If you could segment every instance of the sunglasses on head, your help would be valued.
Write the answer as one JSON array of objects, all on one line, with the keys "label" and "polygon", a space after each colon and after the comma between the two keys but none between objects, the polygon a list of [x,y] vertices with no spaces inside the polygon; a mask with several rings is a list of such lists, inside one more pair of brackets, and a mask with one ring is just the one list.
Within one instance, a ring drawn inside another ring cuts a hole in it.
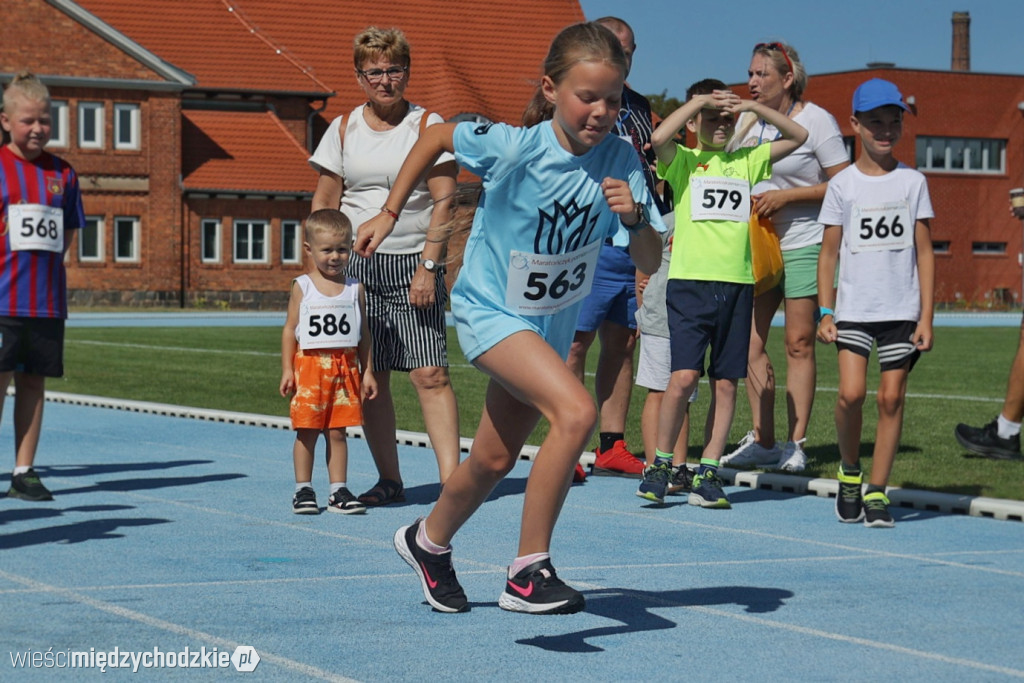
[{"label": "sunglasses on head", "polygon": [[784,58],[789,68],[790,72],[795,74],[795,69],[784,45],[779,42],[771,42],[767,43],[760,43],[754,46],[754,52],[761,50],[780,52]]}]

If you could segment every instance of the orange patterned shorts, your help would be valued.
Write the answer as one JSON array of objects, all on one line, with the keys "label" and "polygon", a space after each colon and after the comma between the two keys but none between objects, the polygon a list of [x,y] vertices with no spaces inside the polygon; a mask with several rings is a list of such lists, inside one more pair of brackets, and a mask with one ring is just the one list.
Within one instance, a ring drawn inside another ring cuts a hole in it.
[{"label": "orange patterned shorts", "polygon": [[361,379],[356,348],[346,349],[331,349],[297,350],[293,361],[296,389],[290,405],[290,415],[293,429],[334,429],[361,425],[363,421],[361,405]]}]

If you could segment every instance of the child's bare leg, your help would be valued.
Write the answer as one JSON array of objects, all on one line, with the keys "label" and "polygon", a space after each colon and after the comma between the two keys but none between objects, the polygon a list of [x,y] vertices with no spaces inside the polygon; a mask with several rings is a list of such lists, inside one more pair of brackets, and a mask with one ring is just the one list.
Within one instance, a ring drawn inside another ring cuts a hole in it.
[{"label": "child's bare leg", "polygon": [[656,442],[658,450],[666,453],[673,452],[680,434],[689,398],[697,386],[699,378],[699,372],[695,370],[678,370],[671,373],[669,384],[662,397],[658,420],[657,438]]},{"label": "child's bare leg", "polygon": [[16,393],[14,411],[14,426],[16,457],[16,466],[29,467],[33,465],[41,433],[45,392],[45,376],[15,372],[14,379]]},{"label": "child's bare leg", "polygon": [[532,467],[526,490],[519,555],[548,552],[553,528],[570,484],[574,467],[597,422],[597,411],[593,400],[559,355],[539,336],[531,332],[519,332],[507,338],[478,358],[475,365],[492,377],[484,413],[470,455],[456,470],[445,487],[440,500],[426,521],[427,536],[437,545],[446,545],[457,530],[484,500],[494,485],[512,469],[522,446],[541,414],[550,422],[550,428]]},{"label": "child's bare leg", "polygon": [[326,446],[326,462],[330,483],[347,482],[347,460],[348,454],[346,432],[344,428],[325,430]]},{"label": "child's bare leg", "polygon": [[[641,416],[641,427],[646,463],[651,466],[655,459],[655,452],[657,445],[657,435],[659,414],[664,395],[663,391],[648,390]],[[687,406],[673,452],[673,465],[686,463],[689,427],[689,402]]]},{"label": "child's bare leg", "polygon": [[314,462],[314,453],[319,431],[314,429],[297,429],[295,441],[293,447],[293,461],[296,483],[311,482]]},{"label": "child's bare leg", "polygon": [[862,411],[866,393],[866,381],[867,359],[848,350],[840,350],[838,354],[839,376],[839,388],[835,414],[838,444],[842,462],[851,468],[858,465],[863,417]]},{"label": "child's bare leg", "polygon": [[877,397],[878,413],[878,421],[871,473],[869,480],[870,485],[883,487],[887,485],[901,436],[905,398],[909,368],[881,372],[880,386]]},{"label": "child's bare leg", "polygon": [[711,390],[715,398],[715,409],[710,436],[703,451],[702,458],[717,461],[721,458],[727,442],[735,411],[736,399],[738,391],[738,379],[711,379]]}]

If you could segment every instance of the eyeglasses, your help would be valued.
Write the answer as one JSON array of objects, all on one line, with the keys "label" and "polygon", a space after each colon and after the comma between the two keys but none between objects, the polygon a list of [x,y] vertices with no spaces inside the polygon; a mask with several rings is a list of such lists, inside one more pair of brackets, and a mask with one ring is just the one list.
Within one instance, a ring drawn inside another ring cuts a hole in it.
[{"label": "eyeglasses", "polygon": [[385,75],[393,82],[402,80],[405,76],[409,68],[408,66],[393,66],[386,69],[381,69],[377,68],[373,69],[365,70],[356,69],[357,73],[361,75],[369,84],[376,84],[380,83]]},{"label": "eyeglasses", "polygon": [[788,66],[791,73],[795,74],[795,70],[792,62],[784,45],[779,42],[773,42],[769,43],[760,43],[754,46],[754,51],[756,52],[760,50],[775,51],[780,52],[784,58]]}]

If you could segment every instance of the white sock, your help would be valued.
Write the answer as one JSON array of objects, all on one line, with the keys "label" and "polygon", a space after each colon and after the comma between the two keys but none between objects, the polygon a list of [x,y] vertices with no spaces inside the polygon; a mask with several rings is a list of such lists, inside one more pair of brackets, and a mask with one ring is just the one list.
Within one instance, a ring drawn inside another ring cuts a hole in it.
[{"label": "white sock", "polygon": [[1008,439],[1020,433],[1021,429],[1021,423],[1017,422],[1012,422],[1008,420],[1000,413],[1000,414],[997,420],[998,428],[998,436],[1004,439]]},{"label": "white sock", "polygon": [[15,475],[23,474],[27,472],[31,469],[31,466],[16,466],[14,469],[12,474]]},{"label": "white sock", "polygon": [[550,558],[550,553],[537,553],[515,558],[509,569],[509,578],[513,578],[520,572],[528,566],[536,562],[542,561]]},{"label": "white sock", "polygon": [[296,482],[295,487],[295,491],[297,492],[303,488],[312,488],[311,480],[306,482]]},{"label": "white sock", "polygon": [[332,495],[341,489],[347,487],[347,483],[343,481],[341,482],[330,482],[330,492]]},{"label": "white sock", "polygon": [[421,522],[417,531],[416,542],[419,547],[432,554],[438,555],[451,550],[450,546],[446,547],[442,547],[430,540],[425,531],[425,523]]}]

